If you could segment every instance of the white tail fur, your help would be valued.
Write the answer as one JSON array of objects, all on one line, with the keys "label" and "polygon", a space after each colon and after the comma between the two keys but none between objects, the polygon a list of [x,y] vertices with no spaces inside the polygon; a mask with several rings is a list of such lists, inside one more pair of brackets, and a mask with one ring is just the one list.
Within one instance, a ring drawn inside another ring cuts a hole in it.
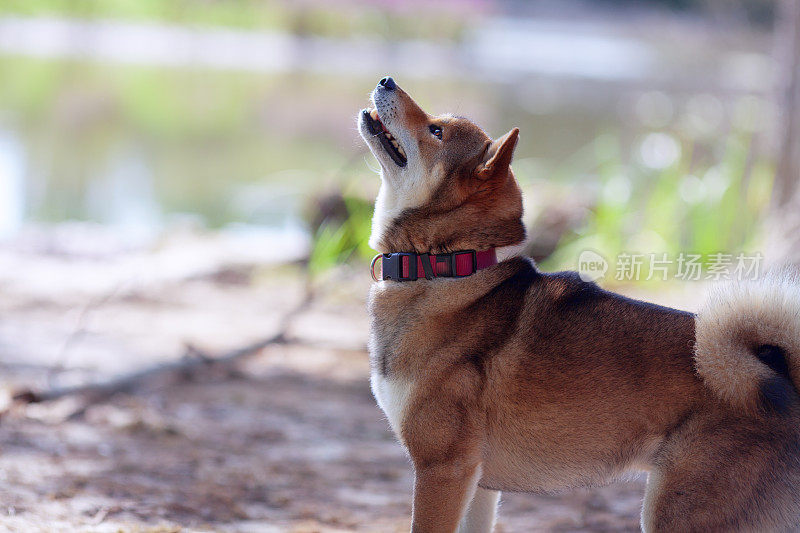
[{"label": "white tail fur", "polygon": [[773,346],[785,361],[791,381],[795,384],[800,383],[800,279],[794,274],[785,271],[769,275],[759,281],[724,284],[713,289],[704,307],[696,317],[695,363],[697,371],[707,386],[723,399],[744,410],[752,412],[764,404],[765,384],[780,378],[779,373],[758,357],[759,348]]}]

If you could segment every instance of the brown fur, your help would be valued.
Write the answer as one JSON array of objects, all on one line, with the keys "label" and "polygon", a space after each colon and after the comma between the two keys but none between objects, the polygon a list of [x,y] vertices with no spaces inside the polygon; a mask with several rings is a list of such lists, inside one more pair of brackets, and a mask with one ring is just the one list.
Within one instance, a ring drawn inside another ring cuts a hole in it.
[{"label": "brown fur", "polygon": [[[373,391],[414,463],[415,473],[413,532],[489,531],[493,520],[486,510],[491,491],[550,491],[607,483],[636,468],[650,472],[641,521],[645,531],[786,531],[800,526],[800,411],[794,382],[753,355],[760,345],[773,343],[800,357],[800,313],[791,314],[800,304],[800,296],[778,312],[769,311],[774,302],[766,298],[763,313],[752,313],[747,299],[727,297],[697,317],[689,313],[625,298],[582,280],[574,273],[541,274],[529,259],[513,258],[466,278],[375,283],[370,294]],[[423,203],[398,211],[374,229],[381,234],[372,236],[384,252],[477,249],[519,243],[525,234],[521,224],[521,194],[509,166],[518,130],[492,143],[478,127],[463,119],[442,119],[424,114],[405,93],[382,94],[374,95],[382,121],[388,108],[396,111],[386,125],[409,153],[408,170],[398,170],[382,159],[384,186],[402,189],[404,179],[431,183]],[[780,379],[780,398],[764,398],[763,383]],[[433,143],[427,132],[429,123],[443,121],[443,140]],[[754,408],[757,396],[760,407],[779,401],[780,409]],[[758,327],[744,327],[754,317],[764,322]],[[412,153],[425,161],[412,167]],[[422,168],[422,178],[404,172]],[[800,370],[791,358],[791,377]],[[696,327],[697,331],[697,374],[694,357]],[[405,204],[388,190],[385,197]],[[407,121],[398,109],[412,110]]]}]

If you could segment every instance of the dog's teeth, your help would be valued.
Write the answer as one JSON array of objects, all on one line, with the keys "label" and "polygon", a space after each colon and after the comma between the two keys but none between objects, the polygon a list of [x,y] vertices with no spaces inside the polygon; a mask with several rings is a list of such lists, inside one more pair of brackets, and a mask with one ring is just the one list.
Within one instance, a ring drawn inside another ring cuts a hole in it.
[{"label": "dog's teeth", "polygon": [[388,132],[389,131],[385,132],[385,134],[387,138],[387,139],[392,140],[393,138],[393,136]]},{"label": "dog's teeth", "polygon": [[404,150],[403,150],[401,146],[397,145],[397,148],[400,155],[404,158],[406,158],[406,154]]},{"label": "dog's teeth", "polygon": [[372,109],[370,113],[370,117],[374,120],[378,120],[378,113],[376,109]]}]

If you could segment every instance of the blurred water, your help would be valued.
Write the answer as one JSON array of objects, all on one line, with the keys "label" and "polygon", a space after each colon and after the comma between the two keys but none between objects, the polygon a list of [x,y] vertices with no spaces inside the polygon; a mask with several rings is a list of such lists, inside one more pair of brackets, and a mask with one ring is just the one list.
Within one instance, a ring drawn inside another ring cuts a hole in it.
[{"label": "blurred water", "polygon": [[478,27],[466,45],[475,65],[494,73],[517,74],[533,74],[562,77],[576,77],[600,80],[631,80],[651,78],[654,74],[657,64],[657,52],[655,44],[632,38],[610,35],[601,27],[541,21],[499,18]]},{"label": "blurred water", "polygon": [[22,144],[9,132],[0,130],[0,239],[12,235],[17,232],[23,223],[25,212],[25,194],[24,187],[25,179],[24,156]]},{"label": "blurred water", "polygon": [[160,209],[154,190],[152,173],[147,166],[147,159],[134,151],[129,151],[112,159],[110,168],[90,183],[87,200],[87,212],[92,218],[104,221],[129,232],[137,232],[143,238],[155,232],[162,223]]},{"label": "blurred water", "polygon": [[297,72],[366,74],[385,70],[388,62],[393,73],[409,77],[437,78],[468,77],[490,78],[499,73],[512,76],[531,75],[578,77],[599,80],[644,80],[664,77],[663,62],[666,56],[687,48],[683,63],[707,64],[715,69],[739,62],[737,73],[724,82],[741,90],[764,81],[757,78],[765,73],[756,55],[740,53],[746,50],[726,49],[725,43],[692,39],[677,43],[669,32],[650,34],[618,30],[622,27],[600,22],[561,21],[491,17],[472,28],[458,44],[412,40],[386,42],[369,38],[334,39],[299,36],[277,32],[259,32],[225,29],[202,29],[161,24],[112,21],[81,21],[68,19],[0,17],[0,53],[44,58],[100,60],[113,63],[205,68],[262,72]]},{"label": "blurred water", "polygon": [[[0,61],[11,61],[10,72],[47,66],[64,80],[38,91],[55,93],[31,110],[6,109],[0,121],[0,213],[0,236],[13,234],[27,220],[87,219],[113,225],[136,241],[148,240],[178,215],[193,213],[202,225],[221,226],[236,222],[296,230],[305,197],[357,178],[372,184],[371,163],[353,128],[354,111],[364,105],[371,84],[385,72],[416,81],[423,105],[438,97],[445,111],[467,113],[492,129],[522,126],[524,133],[517,157],[520,167],[551,172],[609,126],[643,132],[627,136],[631,146],[654,129],[701,124],[711,138],[726,126],[719,94],[767,92],[772,68],[762,42],[750,36],[731,48],[730,37],[695,31],[679,42],[669,33],[638,31],[612,23],[489,18],[474,26],[458,42],[384,41],[357,38],[337,40],[273,33],[109,21],[0,17]],[[144,83],[119,82],[129,73],[138,75],[144,68],[176,88],[179,101],[171,103]],[[191,103],[194,115],[173,118],[169,106]],[[220,125],[204,131],[206,116],[215,116]],[[688,107],[673,97],[689,94]],[[198,126],[178,129],[178,120]]]}]

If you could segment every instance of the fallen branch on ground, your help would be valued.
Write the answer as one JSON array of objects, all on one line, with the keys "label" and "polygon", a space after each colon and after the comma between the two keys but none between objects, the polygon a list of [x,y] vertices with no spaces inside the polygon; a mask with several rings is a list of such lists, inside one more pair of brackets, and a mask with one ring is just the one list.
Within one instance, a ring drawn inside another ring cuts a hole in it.
[{"label": "fallen branch on ground", "polygon": [[304,299],[294,308],[283,316],[277,331],[273,335],[215,357],[191,345],[187,345],[185,355],[178,360],[158,365],[106,381],[68,387],[55,387],[44,391],[22,390],[13,395],[14,404],[35,403],[53,401],[69,396],[85,396],[95,402],[101,401],[119,393],[130,393],[155,380],[165,380],[184,381],[189,380],[200,371],[206,369],[225,369],[232,370],[235,365],[250,356],[256,355],[268,346],[292,344],[293,342],[288,336],[289,329],[293,320],[311,305],[313,298],[312,290],[307,290]]}]

